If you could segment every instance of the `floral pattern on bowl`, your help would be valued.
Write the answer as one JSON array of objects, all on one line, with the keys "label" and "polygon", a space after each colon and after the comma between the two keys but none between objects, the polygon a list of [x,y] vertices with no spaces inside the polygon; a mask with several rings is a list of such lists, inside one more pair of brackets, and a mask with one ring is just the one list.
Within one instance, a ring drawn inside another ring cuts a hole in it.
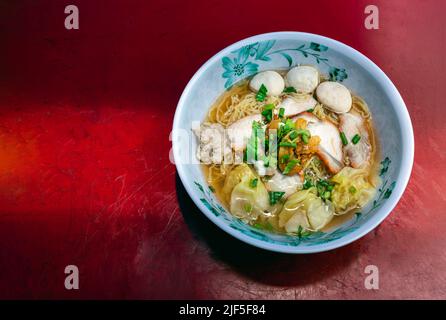
[{"label": "floral pattern on bowl", "polygon": [[288,63],[288,67],[294,66],[296,61],[296,55],[300,55],[304,58],[311,58],[318,64],[325,64],[329,69],[329,79],[333,81],[337,81],[341,82],[348,77],[347,73],[345,69],[333,66],[329,63],[329,59],[324,57],[322,53],[328,50],[328,47],[314,42],[304,43],[295,48],[285,48],[274,50],[275,40],[270,40],[259,42],[244,46],[232,52],[231,56],[226,56],[222,58],[222,65],[225,70],[222,74],[222,77],[227,79],[225,86],[226,89],[230,88],[234,83],[257,73],[260,65],[254,61],[261,61],[266,62],[271,61],[273,55],[281,55]]}]

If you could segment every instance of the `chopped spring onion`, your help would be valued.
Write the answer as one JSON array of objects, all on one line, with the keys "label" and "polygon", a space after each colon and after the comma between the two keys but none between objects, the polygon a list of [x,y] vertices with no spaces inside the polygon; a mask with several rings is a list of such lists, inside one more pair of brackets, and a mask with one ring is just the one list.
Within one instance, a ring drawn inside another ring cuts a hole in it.
[{"label": "chopped spring onion", "polygon": [[284,154],[283,156],[282,154],[281,160],[280,160],[283,165],[285,163],[289,160],[290,156],[289,154],[288,154]]},{"label": "chopped spring onion", "polygon": [[285,125],[279,126],[278,133],[278,139],[280,139],[290,132],[292,130],[295,128],[295,123],[290,119],[283,119],[281,120],[285,123],[283,124]]},{"label": "chopped spring onion", "polygon": [[333,183],[327,180],[318,180],[316,183],[317,192],[320,197],[324,200],[330,200],[331,196],[331,191],[332,191],[334,187]]},{"label": "chopped spring onion", "polygon": [[354,186],[352,186],[349,188],[349,192],[352,194],[355,194],[357,190],[356,189]]},{"label": "chopped spring onion", "polygon": [[285,93],[297,93],[296,89],[294,87],[290,86],[291,87],[287,87],[282,91]]},{"label": "chopped spring onion", "polygon": [[303,185],[303,189],[306,190],[314,186],[313,185],[313,184],[311,180],[307,179],[306,178]]},{"label": "chopped spring onion", "polygon": [[353,144],[356,144],[360,141],[361,137],[359,134],[357,134],[351,139],[353,140],[351,140]]},{"label": "chopped spring onion", "polygon": [[259,90],[256,95],[256,100],[260,102],[263,102],[265,99],[267,95],[267,89],[264,84],[261,84]]},{"label": "chopped spring onion", "polygon": [[283,169],[283,174],[285,174],[286,175],[290,173],[298,163],[299,161],[297,159],[293,159],[289,161],[286,166],[284,170]]},{"label": "chopped spring onion", "polygon": [[300,224],[297,231],[297,234],[298,238],[302,238],[307,236],[311,234],[311,231],[304,229]]},{"label": "chopped spring onion", "polygon": [[326,191],[322,194],[321,198],[325,200],[326,200],[330,199],[331,196],[331,192],[327,191]]},{"label": "chopped spring onion", "polygon": [[244,206],[244,208],[245,212],[250,213],[251,213],[253,208],[251,204],[250,203],[246,203]]},{"label": "chopped spring onion", "polygon": [[303,144],[308,144],[309,142],[309,140],[308,135],[301,135],[302,139],[302,141],[305,143]]},{"label": "chopped spring onion", "polygon": [[271,122],[273,115],[273,111],[270,109],[266,109],[261,112],[261,113],[265,118],[265,119],[268,123]]},{"label": "chopped spring onion", "polygon": [[298,134],[298,132],[296,131],[292,131],[289,136],[290,139],[293,140],[296,138],[297,138]]},{"label": "chopped spring onion", "polygon": [[346,146],[348,143],[348,141],[346,137],[344,132],[340,132],[340,137],[343,145]]},{"label": "chopped spring onion", "polygon": [[284,116],[285,109],[284,108],[280,108],[279,111],[279,115],[278,113],[279,118],[283,118]]},{"label": "chopped spring onion", "polygon": [[296,146],[296,143],[290,142],[280,142],[279,145],[281,147],[287,147],[296,148],[297,144]]},{"label": "chopped spring onion", "polygon": [[255,188],[257,187],[258,179],[259,178],[254,178],[256,179],[251,179],[250,182],[250,184],[249,184],[251,188]]},{"label": "chopped spring onion", "polygon": [[260,123],[256,121],[252,121],[252,128],[251,135],[248,141],[246,151],[246,160],[258,160],[259,140],[263,135],[264,137],[264,132]]},{"label": "chopped spring onion", "polygon": [[269,194],[269,201],[271,205],[273,205],[277,203],[282,198],[285,193],[286,192],[270,191]]},{"label": "chopped spring onion", "polygon": [[300,129],[296,131],[297,133],[297,134],[301,135],[305,135],[310,136],[310,131],[306,129]]}]

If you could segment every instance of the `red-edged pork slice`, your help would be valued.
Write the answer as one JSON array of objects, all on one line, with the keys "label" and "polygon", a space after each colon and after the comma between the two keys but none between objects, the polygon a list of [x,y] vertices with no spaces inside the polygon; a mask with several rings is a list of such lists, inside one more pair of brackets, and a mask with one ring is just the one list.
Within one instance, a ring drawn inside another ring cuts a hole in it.
[{"label": "red-edged pork slice", "polygon": [[[358,114],[354,113],[347,113],[340,116],[340,128],[344,133],[348,141],[348,145],[344,146],[344,151],[346,155],[349,159],[352,167],[357,168],[363,167],[368,165],[370,160],[371,154],[371,146],[368,131],[365,124],[365,120]],[[357,144],[352,144],[352,139],[357,133],[361,138]]]},{"label": "red-edged pork slice", "polygon": [[343,157],[342,142],[340,138],[340,134],[338,128],[332,123],[326,120],[321,120],[310,113],[306,112],[292,119],[304,118],[307,122],[307,127],[312,136],[319,136],[321,140],[319,146],[317,154],[325,164],[330,172],[334,174],[340,171],[343,167]]},{"label": "red-edged pork slice", "polygon": [[289,97],[283,100],[281,104],[277,107],[280,108],[284,108],[284,115],[288,117],[290,117],[298,114],[313,108],[316,106],[317,102],[312,96],[308,95],[309,96],[304,96],[297,98],[293,98]]},{"label": "red-edged pork slice", "polygon": [[248,140],[251,135],[252,129],[252,123],[255,121],[261,121],[262,119],[261,114],[255,114],[243,118],[239,120],[228,126],[227,131],[228,136],[232,147],[237,151],[243,150],[246,146]]}]

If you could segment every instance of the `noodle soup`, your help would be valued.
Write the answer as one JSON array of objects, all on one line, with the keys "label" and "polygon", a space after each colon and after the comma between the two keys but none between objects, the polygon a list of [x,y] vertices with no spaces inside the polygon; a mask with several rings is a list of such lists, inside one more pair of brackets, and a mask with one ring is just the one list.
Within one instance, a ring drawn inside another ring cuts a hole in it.
[{"label": "noodle soup", "polygon": [[372,118],[366,103],[362,98],[354,95],[340,83],[329,81],[314,66],[298,66],[289,70],[260,72],[251,79],[241,81],[222,94],[210,108],[207,117],[195,132],[199,141],[197,157],[201,161],[208,184],[231,214],[249,224],[269,231],[303,236],[312,232],[324,230],[344,221],[352,213],[366,205],[374,197],[378,183],[376,162],[378,152]]}]

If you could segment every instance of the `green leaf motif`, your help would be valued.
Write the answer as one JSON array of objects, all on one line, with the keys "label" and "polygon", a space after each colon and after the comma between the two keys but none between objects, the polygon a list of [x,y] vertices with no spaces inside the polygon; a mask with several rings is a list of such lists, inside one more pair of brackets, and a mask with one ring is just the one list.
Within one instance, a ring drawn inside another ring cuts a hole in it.
[{"label": "green leaf motif", "polygon": [[337,81],[341,82],[346,79],[348,78],[348,76],[345,69],[342,69],[334,67],[330,67],[329,72],[330,80],[333,81]]},{"label": "green leaf motif", "polygon": [[328,51],[329,47],[313,42],[306,44],[302,44],[296,48],[284,48],[273,50],[276,40],[266,40],[268,41],[257,42],[244,46],[231,52],[232,55],[222,58],[222,65],[224,69],[222,77],[227,79],[224,86],[228,90],[237,81],[257,73],[259,65],[252,61],[261,61],[266,63],[272,60],[271,56],[279,54],[286,59],[288,63],[288,67],[292,66],[295,59],[291,53],[299,54],[306,58],[313,58],[317,64],[323,64],[329,67],[329,73],[331,81],[344,81],[348,76],[345,69],[336,67],[331,65],[326,57],[321,56],[321,53]]},{"label": "green leaf motif", "polygon": [[221,214],[207,201],[208,200],[204,198],[200,198],[200,201],[212,212],[215,216],[219,216]]},{"label": "green leaf motif", "polygon": [[383,198],[384,199],[388,199],[391,195],[396,184],[395,180],[385,192]]},{"label": "green leaf motif", "polygon": [[274,46],[275,42],[275,40],[270,40],[268,41],[260,42],[258,46],[256,56],[256,60],[269,61],[272,59],[267,55],[269,50]]},{"label": "green leaf motif", "polygon": [[310,49],[314,51],[321,52],[329,50],[327,49],[329,48],[325,46],[317,43],[311,42],[310,45]]},{"label": "green leaf motif", "polygon": [[200,186],[202,185],[197,182],[194,182],[194,183],[199,189],[203,194],[204,192],[204,190],[202,186]]},{"label": "green leaf motif", "polygon": [[287,59],[289,66],[290,67],[291,67],[293,63],[293,59],[292,58],[289,54],[282,52],[281,55],[285,58]]},{"label": "green leaf motif", "polygon": [[382,162],[381,160],[380,167],[380,171],[379,176],[383,176],[386,172],[387,173],[389,167],[391,163],[391,161],[387,156]]}]

